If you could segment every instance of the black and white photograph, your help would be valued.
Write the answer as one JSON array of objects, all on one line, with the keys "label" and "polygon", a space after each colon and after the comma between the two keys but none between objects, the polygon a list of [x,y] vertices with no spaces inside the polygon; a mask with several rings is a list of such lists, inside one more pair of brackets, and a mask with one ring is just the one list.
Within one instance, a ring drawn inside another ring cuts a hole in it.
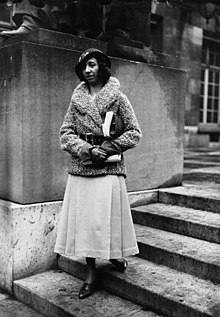
[{"label": "black and white photograph", "polygon": [[0,317],[220,317],[220,0],[0,0]]}]

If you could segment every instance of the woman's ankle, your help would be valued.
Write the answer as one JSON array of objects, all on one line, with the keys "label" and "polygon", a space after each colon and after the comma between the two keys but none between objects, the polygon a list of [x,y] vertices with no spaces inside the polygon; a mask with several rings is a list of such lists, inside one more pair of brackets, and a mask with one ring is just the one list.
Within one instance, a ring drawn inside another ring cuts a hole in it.
[{"label": "woman's ankle", "polygon": [[87,273],[85,282],[89,284],[93,283],[96,279],[97,277],[97,273],[96,269],[95,258],[88,258],[87,256],[86,260],[87,266]]},{"label": "woman's ankle", "polygon": [[91,284],[92,283],[97,279],[97,274],[96,269],[94,270],[87,270],[87,274],[86,276],[85,283]]}]

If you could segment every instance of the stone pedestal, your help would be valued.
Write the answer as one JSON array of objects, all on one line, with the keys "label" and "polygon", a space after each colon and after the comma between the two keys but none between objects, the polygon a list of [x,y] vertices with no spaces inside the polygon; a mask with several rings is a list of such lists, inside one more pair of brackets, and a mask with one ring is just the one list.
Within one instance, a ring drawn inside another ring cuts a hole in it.
[{"label": "stone pedestal", "polygon": [[0,247],[1,251],[0,256],[0,288],[12,294],[12,281],[41,272],[45,271],[56,266],[56,255],[53,251],[55,242],[59,212],[61,208],[61,202],[44,203],[40,204],[34,204],[23,206],[19,204],[11,203],[6,201],[0,200]]},{"label": "stone pedestal", "polygon": [[[0,87],[0,198],[23,204],[58,200],[62,200],[66,181],[65,165],[70,156],[60,150],[59,137],[59,130],[69,103],[72,92],[78,81],[74,72],[74,67],[82,50],[91,45],[91,41],[69,35],[63,37],[64,45],[57,39],[63,39],[60,33],[45,31],[41,31],[6,41],[1,44],[0,55]],[[127,168],[128,174],[127,183],[129,191],[136,191],[164,187],[181,185],[183,168],[183,137],[184,115],[185,73],[178,70],[124,60],[112,57],[112,72],[121,82],[121,87],[132,103],[143,132],[143,137],[140,144],[137,148],[126,153]],[[92,41],[92,45],[107,51],[106,43]]]}]

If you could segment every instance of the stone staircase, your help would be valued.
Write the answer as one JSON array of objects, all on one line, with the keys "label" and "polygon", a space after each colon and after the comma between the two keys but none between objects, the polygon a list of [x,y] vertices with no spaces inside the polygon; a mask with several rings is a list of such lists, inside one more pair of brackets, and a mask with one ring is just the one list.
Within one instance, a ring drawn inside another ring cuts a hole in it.
[{"label": "stone staircase", "polygon": [[97,291],[93,296],[84,300],[78,300],[78,291],[82,284],[86,268],[84,259],[60,256],[58,260],[58,270],[46,272],[20,280],[14,281],[14,295],[20,301],[46,316],[56,317],[69,316],[112,316],[157,317],[161,316],[174,317],[193,317],[220,316],[220,192],[214,189],[210,191],[206,188],[188,185],[179,187],[159,190],[157,202],[132,208],[132,212],[140,251],[139,256],[129,258],[129,267],[123,274],[116,272],[108,261],[96,261],[102,290]]}]

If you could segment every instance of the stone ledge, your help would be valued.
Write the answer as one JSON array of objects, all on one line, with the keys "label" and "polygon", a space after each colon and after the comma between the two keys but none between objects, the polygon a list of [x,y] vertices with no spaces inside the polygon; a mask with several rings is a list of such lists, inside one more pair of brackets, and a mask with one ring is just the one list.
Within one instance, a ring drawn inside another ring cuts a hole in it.
[{"label": "stone ledge", "polygon": [[3,47],[23,42],[26,42],[66,49],[71,50],[76,50],[81,52],[91,47],[95,47],[98,48],[110,56],[125,59],[157,65],[162,66],[170,67],[170,65],[179,65],[179,58],[165,54],[159,53],[155,53],[147,48],[139,48],[120,44],[111,42],[98,41],[98,40],[90,38],[80,37],[75,35],[64,33],[43,29],[38,29],[29,33],[0,41],[0,48]]}]

